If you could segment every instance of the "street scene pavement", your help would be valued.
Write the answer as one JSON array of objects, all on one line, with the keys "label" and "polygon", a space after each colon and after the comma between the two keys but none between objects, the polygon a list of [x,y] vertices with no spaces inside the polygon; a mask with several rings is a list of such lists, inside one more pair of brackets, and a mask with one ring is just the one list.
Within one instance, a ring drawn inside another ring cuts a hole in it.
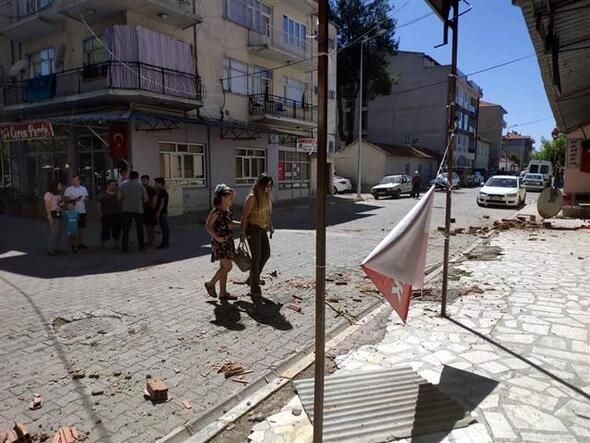
[{"label": "street scene pavement", "polygon": [[[301,201],[278,208],[274,217],[276,232],[271,244],[272,257],[264,273],[263,303],[253,303],[242,284],[246,276],[235,269],[230,275],[230,291],[240,298],[234,303],[221,303],[207,297],[203,286],[217,268],[211,261],[207,235],[199,217],[172,221],[171,250],[134,252],[124,255],[115,250],[97,250],[98,231],[92,227],[87,234],[87,244],[96,246],[75,256],[52,257],[46,256],[46,227],[42,222],[8,217],[1,217],[0,271],[2,326],[0,333],[0,393],[0,428],[6,428],[16,421],[24,423],[32,433],[50,433],[63,425],[74,426],[88,434],[88,442],[152,441],[219,405],[313,342],[314,271],[315,267],[314,207],[311,201]],[[328,288],[327,331],[353,320],[366,309],[383,302],[359,272],[359,263],[417,201],[408,199],[353,202],[349,196],[329,199],[327,240]],[[478,208],[475,203],[477,188],[454,191],[454,228],[490,227],[496,219],[513,216],[515,209]],[[427,272],[441,262],[443,237],[436,227],[444,225],[444,193],[435,194]],[[156,406],[143,398],[147,376],[164,380],[172,400]],[[229,360],[251,371],[238,383],[218,373],[218,368]],[[459,251],[472,244],[479,236],[462,233],[451,237],[452,251]],[[28,409],[35,393],[45,401],[39,410]],[[296,298],[301,299],[302,312],[286,308]]]},{"label": "street scene pavement", "polygon": [[[590,442],[590,322],[588,317],[590,276],[590,230],[567,231],[540,228],[536,229],[511,229],[497,233],[452,267],[450,293],[455,294],[447,310],[448,318],[439,318],[440,300],[413,300],[407,325],[403,325],[395,312],[389,318],[384,339],[374,345],[366,345],[336,357],[337,374],[347,373],[354,374],[408,364],[425,379],[447,393],[471,413],[474,421],[469,427],[452,430],[453,422],[445,432],[398,440],[405,442]],[[312,426],[306,414],[291,413],[304,408],[298,397],[293,397],[281,410],[253,426],[249,442],[311,442]],[[435,293],[440,290],[440,282],[435,278],[426,289]]]}]

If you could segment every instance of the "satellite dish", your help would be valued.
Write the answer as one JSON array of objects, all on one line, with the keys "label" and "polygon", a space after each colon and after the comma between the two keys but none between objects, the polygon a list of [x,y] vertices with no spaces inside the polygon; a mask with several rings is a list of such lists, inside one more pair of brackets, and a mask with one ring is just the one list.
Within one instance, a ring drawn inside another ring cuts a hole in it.
[{"label": "satellite dish", "polygon": [[11,78],[15,78],[19,76],[22,73],[24,73],[28,66],[28,62],[26,59],[22,59],[10,67],[9,71],[9,75]]},{"label": "satellite dish", "polygon": [[540,195],[537,201],[537,209],[539,214],[544,218],[551,218],[557,215],[562,208],[563,204],[563,196],[560,190],[551,188],[546,188]]},{"label": "satellite dish", "polygon": [[56,54],[55,63],[55,67],[56,71],[62,71],[64,68],[65,51],[66,49],[64,44],[61,44],[58,49]]}]

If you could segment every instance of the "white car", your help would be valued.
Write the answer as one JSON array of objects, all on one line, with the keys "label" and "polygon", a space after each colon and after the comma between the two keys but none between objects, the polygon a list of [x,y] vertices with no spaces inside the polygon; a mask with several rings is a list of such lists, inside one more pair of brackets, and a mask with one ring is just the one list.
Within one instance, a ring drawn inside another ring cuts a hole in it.
[{"label": "white car", "polygon": [[520,181],[520,177],[499,175],[497,176],[492,176],[481,189],[477,198],[477,203],[480,206],[495,205],[502,205],[518,207],[522,206],[526,200],[526,190]]},{"label": "white car", "polygon": [[392,175],[390,176],[385,176],[378,185],[371,188],[371,193],[376,200],[377,200],[381,197],[389,196],[395,198],[399,198],[401,194],[412,193],[412,178],[407,175]]},{"label": "white car", "polygon": [[545,188],[545,180],[543,174],[531,173],[527,173],[522,181],[527,191],[543,191]]},{"label": "white car", "polygon": [[352,183],[350,179],[334,175],[333,178],[333,188],[334,194],[348,192],[352,191]]}]

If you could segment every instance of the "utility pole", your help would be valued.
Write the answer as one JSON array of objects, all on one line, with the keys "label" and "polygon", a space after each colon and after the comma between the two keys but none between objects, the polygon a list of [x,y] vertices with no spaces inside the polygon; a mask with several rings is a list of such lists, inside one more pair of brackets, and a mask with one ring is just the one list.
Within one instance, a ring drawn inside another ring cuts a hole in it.
[{"label": "utility pole", "polygon": [[324,374],[325,360],[325,305],[326,223],[327,158],[327,122],[328,74],[328,0],[318,0],[318,18],[319,22],[318,37],[318,117],[317,174],[316,241],[316,270],[315,331],[315,362],[313,443],[319,443],[323,441]]},{"label": "utility pole", "polygon": [[363,59],[365,38],[361,39],[360,52],[360,86],[359,91],[358,122],[359,120],[358,129],[358,151],[357,174],[357,199],[360,200],[362,198],[361,193],[362,191],[361,186],[361,178],[362,174],[361,169],[362,158],[361,154],[362,150],[362,128],[363,96],[363,74],[364,66]]},{"label": "utility pole", "polygon": [[446,310],[448,286],[448,276],[450,245],[449,241],[450,237],[450,225],[452,202],[453,166],[454,135],[456,128],[456,101],[457,67],[458,35],[459,4],[459,0],[452,0],[453,16],[453,20],[450,26],[453,32],[452,41],[452,55],[451,72],[449,78],[449,93],[448,138],[447,169],[447,183],[446,198],[444,252],[442,290],[441,316],[446,317]]}]

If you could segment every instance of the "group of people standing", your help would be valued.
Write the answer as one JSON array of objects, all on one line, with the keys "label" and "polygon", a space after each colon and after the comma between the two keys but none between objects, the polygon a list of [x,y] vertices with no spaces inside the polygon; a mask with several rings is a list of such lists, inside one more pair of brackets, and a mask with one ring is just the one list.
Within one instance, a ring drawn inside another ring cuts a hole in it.
[{"label": "group of people standing", "polygon": [[[231,209],[234,202],[235,190],[224,184],[219,184],[215,189],[212,209],[205,225],[211,238],[212,248],[211,262],[219,261],[219,268],[210,281],[204,285],[209,296],[223,300],[236,300],[227,290],[227,282],[237,250],[234,238],[234,230],[239,230],[239,247],[249,246],[251,262],[247,283],[252,298],[261,297],[261,274],[270,256],[269,233],[271,239],[274,232],[272,220],[272,196],[273,178],[266,174],[261,174],[244,201],[241,220],[235,220]],[[97,197],[97,209],[101,224],[100,247],[104,249],[108,241],[112,241],[115,248],[120,248],[124,253],[129,251],[129,234],[133,221],[136,226],[139,251],[149,246],[155,246],[156,228],[159,224],[162,237],[158,249],[168,248],[170,232],[167,218],[169,198],[163,178],[156,178],[152,188],[149,175],[142,175],[140,183],[138,171],[122,170],[120,183],[109,179],[105,188]],[[88,191],[81,183],[81,176],[74,175],[70,186],[62,193],[63,187],[61,182],[53,182],[44,197],[50,231],[48,255],[59,255],[63,232],[67,234],[69,246],[74,253],[88,248],[84,243],[84,231],[86,227]],[[144,227],[148,242],[144,241]],[[215,289],[219,283],[219,293]]]},{"label": "group of people standing", "polygon": [[[215,298],[219,296],[220,300],[235,300],[236,298],[227,291],[227,283],[228,275],[233,266],[233,260],[237,250],[235,244],[233,230],[238,228],[240,232],[240,243],[248,243],[251,256],[250,272],[246,283],[250,288],[250,294],[255,300],[261,296],[261,273],[270,257],[270,250],[269,233],[271,238],[274,232],[272,220],[272,195],[273,179],[268,175],[262,174],[256,181],[251,191],[245,199],[240,220],[234,220],[231,208],[233,204],[235,191],[225,184],[221,184],[216,187],[213,202],[214,207],[210,213],[206,223],[206,229],[211,237],[212,249],[212,262],[219,261],[220,266],[212,279],[205,284],[205,289],[210,296]],[[219,282],[219,295],[215,289]]]},{"label": "group of people standing", "polygon": [[[136,224],[139,250],[143,250],[148,246],[156,246],[156,226],[159,224],[162,235],[161,243],[156,247],[160,249],[169,248],[168,203],[169,197],[165,187],[165,179],[156,177],[152,188],[149,176],[144,175],[140,183],[138,171],[125,170],[120,181],[108,180],[105,187],[97,197],[97,212],[101,223],[100,248],[105,248],[107,242],[112,240],[114,248],[121,248],[124,253],[129,251],[129,234],[132,222]],[[74,175],[71,180],[71,185],[64,190],[62,182],[56,181],[50,184],[44,199],[50,231],[48,254],[53,256],[61,254],[62,236],[66,234],[69,248],[76,254],[81,249],[88,249],[84,242],[84,233],[87,223],[87,203],[89,196],[87,189],[83,186],[79,175]],[[147,245],[144,240],[144,224],[147,235]]]}]

